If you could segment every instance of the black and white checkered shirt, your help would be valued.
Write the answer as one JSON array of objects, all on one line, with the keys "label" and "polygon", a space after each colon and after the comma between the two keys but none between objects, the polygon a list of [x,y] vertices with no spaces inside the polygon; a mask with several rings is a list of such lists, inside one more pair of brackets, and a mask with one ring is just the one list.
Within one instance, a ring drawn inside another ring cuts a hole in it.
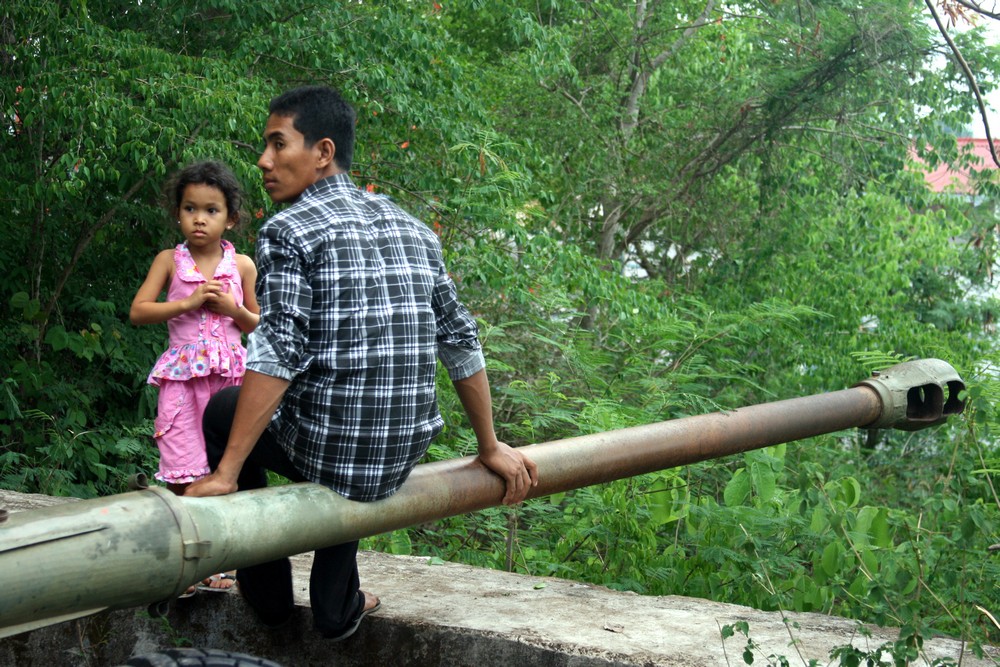
[{"label": "black and white checkered shirt", "polygon": [[256,288],[261,310],[260,324],[249,337],[247,369],[292,382],[269,427],[303,476],[354,500],[368,501],[388,497],[402,484],[443,424],[437,405],[435,388],[436,360],[439,356],[453,380],[469,377],[484,367],[476,322],[459,300],[444,263],[438,237],[425,225],[384,197],[359,190],[345,173],[324,179],[306,189],[297,201],[262,225],[258,235],[256,256],[259,272]]}]

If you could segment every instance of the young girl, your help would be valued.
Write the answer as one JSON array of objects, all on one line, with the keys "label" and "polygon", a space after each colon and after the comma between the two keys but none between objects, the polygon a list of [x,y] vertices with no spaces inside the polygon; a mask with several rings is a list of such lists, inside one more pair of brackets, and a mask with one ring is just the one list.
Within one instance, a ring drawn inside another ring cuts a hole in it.
[{"label": "young girl", "polygon": [[[188,484],[209,474],[201,419],[209,398],[220,389],[243,382],[246,351],[241,341],[242,333],[252,332],[260,319],[254,288],[257,272],[252,259],[236,252],[233,245],[221,236],[239,223],[243,195],[237,179],[225,165],[207,160],[184,168],[169,182],[166,191],[167,206],[187,241],[157,254],[130,307],[130,321],[137,325],[168,322],[170,348],[158,358],[146,382],[159,387],[158,409],[154,435],[160,454],[159,470],[154,477],[180,496]],[[207,584],[216,590],[230,587],[232,577],[229,573],[213,577]],[[166,290],[166,301],[157,299]]]}]

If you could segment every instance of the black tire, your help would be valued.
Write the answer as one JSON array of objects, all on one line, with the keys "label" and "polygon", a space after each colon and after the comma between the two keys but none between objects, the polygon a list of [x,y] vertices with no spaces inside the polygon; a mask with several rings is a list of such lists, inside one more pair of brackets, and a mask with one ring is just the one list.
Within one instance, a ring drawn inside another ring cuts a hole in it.
[{"label": "black tire", "polygon": [[156,652],[130,658],[122,667],[283,667],[273,661],[244,654],[213,649],[179,648],[161,649]]}]

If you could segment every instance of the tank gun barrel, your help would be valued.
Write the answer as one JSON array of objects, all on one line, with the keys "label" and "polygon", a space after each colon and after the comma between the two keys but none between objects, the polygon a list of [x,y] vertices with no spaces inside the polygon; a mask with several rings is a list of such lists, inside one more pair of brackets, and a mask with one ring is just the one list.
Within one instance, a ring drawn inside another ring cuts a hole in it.
[{"label": "tank gun barrel", "polygon": [[[369,503],[351,501],[318,484],[292,484],[210,498],[184,498],[156,488],[14,513],[0,512],[0,638],[110,609],[149,605],[155,612],[194,583],[210,575],[500,504],[505,491],[503,480],[486,469],[475,456],[418,465],[401,488],[392,497]],[[537,463],[540,481],[528,497],[539,497],[855,427],[916,429],[938,424],[964,409],[963,382],[947,362],[931,359],[903,363],[881,372],[849,389],[527,446],[522,449]]]}]

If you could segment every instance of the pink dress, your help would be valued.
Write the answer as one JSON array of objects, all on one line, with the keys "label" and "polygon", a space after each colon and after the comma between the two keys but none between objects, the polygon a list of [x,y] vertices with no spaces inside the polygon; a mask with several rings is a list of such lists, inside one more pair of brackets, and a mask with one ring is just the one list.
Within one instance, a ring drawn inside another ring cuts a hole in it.
[{"label": "pink dress", "polygon": [[[181,484],[195,481],[209,473],[201,422],[205,407],[213,394],[226,387],[241,384],[245,371],[246,350],[242,343],[242,332],[233,319],[213,312],[203,306],[168,320],[170,347],[160,356],[146,382],[160,387],[154,437],[160,452],[160,465],[155,479],[172,484]],[[188,297],[206,280],[197,267],[185,243],[176,246],[174,253],[175,271],[167,292],[167,301],[175,301]],[[214,273],[214,279],[221,281],[239,306],[243,304],[242,282],[237,266],[234,245],[222,239],[223,257]]]}]

